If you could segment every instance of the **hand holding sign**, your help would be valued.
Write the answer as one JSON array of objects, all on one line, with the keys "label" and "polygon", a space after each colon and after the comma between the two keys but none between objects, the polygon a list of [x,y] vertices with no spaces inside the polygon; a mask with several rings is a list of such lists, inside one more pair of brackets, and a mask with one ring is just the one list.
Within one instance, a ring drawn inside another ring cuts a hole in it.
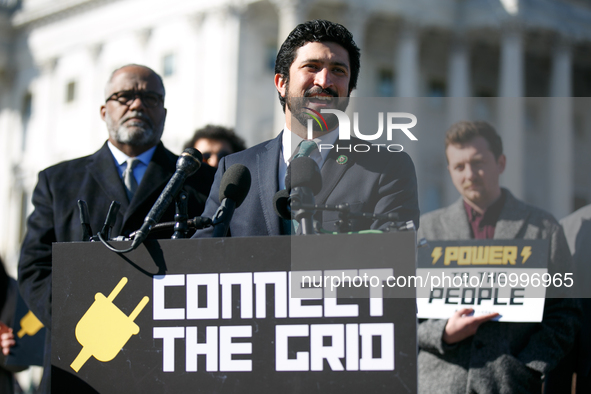
[{"label": "hand holding sign", "polygon": [[500,315],[498,313],[494,313],[478,316],[477,317],[470,315],[475,311],[470,308],[464,308],[457,311],[448,319],[442,338],[445,343],[450,344],[454,344],[474,335],[481,324],[491,320]]},{"label": "hand holding sign", "polygon": [[2,348],[2,353],[6,356],[9,354],[10,350],[15,344],[14,334],[12,329],[2,322],[0,322],[0,344]]}]

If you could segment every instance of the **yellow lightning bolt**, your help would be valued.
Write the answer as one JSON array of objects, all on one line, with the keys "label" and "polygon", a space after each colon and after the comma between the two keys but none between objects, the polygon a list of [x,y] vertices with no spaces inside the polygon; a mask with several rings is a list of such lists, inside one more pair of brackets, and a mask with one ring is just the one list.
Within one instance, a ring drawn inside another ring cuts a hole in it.
[{"label": "yellow lightning bolt", "polygon": [[521,256],[523,257],[522,262],[522,264],[526,264],[525,263],[531,255],[532,254],[530,246],[526,246],[522,249]]},{"label": "yellow lightning bolt", "polygon": [[432,265],[433,264],[435,264],[439,259],[442,255],[442,248],[440,247],[435,247],[432,252],[431,256],[433,259]]}]

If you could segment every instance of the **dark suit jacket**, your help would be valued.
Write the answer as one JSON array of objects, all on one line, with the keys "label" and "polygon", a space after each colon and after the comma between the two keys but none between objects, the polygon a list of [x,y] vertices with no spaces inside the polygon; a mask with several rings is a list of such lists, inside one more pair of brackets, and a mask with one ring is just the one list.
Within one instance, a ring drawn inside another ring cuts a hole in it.
[{"label": "dark suit jacket", "polygon": [[[175,171],[177,157],[160,143],[157,147],[132,201],[128,202],[123,183],[117,171],[113,157],[106,143],[102,148],[93,155],[57,164],[39,173],[39,179],[32,198],[35,209],[29,218],[27,224],[27,233],[23,242],[19,264],[19,284],[21,293],[28,306],[46,327],[51,327],[52,257],[52,242],[82,241],[82,231],[77,204],[78,199],[86,200],[89,209],[91,225],[94,234],[101,230],[111,201],[116,200],[122,204],[112,231],[112,236],[127,235],[140,227],[145,217]],[[189,217],[200,216],[213,179],[214,170],[205,164],[196,174],[188,178],[184,187],[189,196]],[[170,205],[160,221],[172,221],[174,217],[174,204]],[[50,343],[46,343],[46,368],[49,364],[48,352]],[[164,236],[160,232],[154,236]]]},{"label": "dark suit jacket", "polygon": [[[579,310],[572,299],[546,299],[542,323],[516,323],[488,322],[481,325],[474,336],[452,345],[443,343],[442,336],[447,320],[430,319],[420,322],[418,331],[419,351],[418,361],[419,377],[419,393],[541,393],[541,377],[556,366],[558,362],[571,349],[578,326]],[[496,225],[494,239],[546,239],[550,240],[549,273],[562,272],[572,272],[571,258],[562,228],[552,216],[544,211],[520,201],[505,189],[506,200]],[[469,222],[461,199],[450,206],[421,216],[422,226],[417,235],[428,240],[459,240],[472,238]]]},{"label": "dark suit jacket", "polygon": [[[367,153],[349,152],[341,149],[337,154],[336,148],[331,150],[321,170],[323,181],[323,188],[315,198],[316,204],[328,204],[349,203],[352,211],[378,213],[399,212],[401,222],[413,220],[418,228],[419,214],[416,177],[414,166],[409,156],[405,152],[395,153],[382,151],[378,154],[375,150]],[[272,205],[273,198],[278,189],[278,166],[282,143],[281,134],[275,139],[262,143],[247,150],[224,157],[221,161],[203,215],[211,218],[219,207],[219,189],[221,178],[227,168],[236,163],[244,164],[251,172],[252,182],[250,190],[242,205],[236,210],[230,225],[231,236],[255,236],[280,235],[282,224]],[[335,223],[338,219],[338,212],[317,212],[325,229],[336,232]],[[352,222],[352,231],[379,227],[384,221],[357,220]],[[336,158],[344,154],[349,158],[345,164],[338,164]],[[210,235],[212,229],[198,232],[196,236],[201,237]],[[350,144],[363,143],[360,139],[351,139]]]},{"label": "dark suit jacket", "polygon": [[[9,277],[6,288],[1,288],[0,291],[6,292],[6,296],[4,304],[0,306],[0,321],[9,327],[13,327],[16,309],[18,289],[17,282]],[[29,367],[27,366],[19,366],[6,364],[7,358],[1,351],[0,353],[0,393],[5,394],[13,394],[15,391],[15,378],[14,373],[19,372]]]},{"label": "dark suit jacket", "polygon": [[575,279],[579,285],[577,294],[582,297],[580,301],[583,309],[583,313],[580,340],[577,344],[576,350],[578,354],[577,367],[577,381],[585,379],[591,387],[591,291],[588,287],[591,282],[591,205],[587,205],[561,220],[570,250],[573,256]]},{"label": "dark suit jacket", "polygon": [[577,289],[576,294],[580,297],[579,301],[583,312],[581,323],[581,329],[576,339],[574,348],[570,355],[553,371],[549,374],[544,393],[550,394],[566,392],[571,386],[573,372],[577,373],[576,383],[578,392],[591,392],[591,300],[590,296],[591,292],[589,285],[591,281],[591,205],[587,205],[561,220],[570,250],[573,256],[575,285]]}]

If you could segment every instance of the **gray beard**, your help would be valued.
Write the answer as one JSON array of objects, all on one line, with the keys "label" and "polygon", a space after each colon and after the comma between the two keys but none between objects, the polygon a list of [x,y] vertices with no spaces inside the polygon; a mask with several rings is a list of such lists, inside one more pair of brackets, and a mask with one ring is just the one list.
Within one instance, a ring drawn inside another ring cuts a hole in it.
[{"label": "gray beard", "polygon": [[130,123],[122,125],[115,129],[110,127],[108,129],[110,138],[122,144],[133,146],[143,146],[156,145],[159,141],[163,133],[164,124],[164,120],[155,128],[141,124],[136,127],[129,127],[134,125],[134,123]]},{"label": "gray beard", "polygon": [[132,146],[143,146],[148,145],[156,139],[160,137],[159,136],[155,138],[155,134],[153,128],[147,128],[141,129],[135,128],[131,129],[126,126],[122,126],[115,130],[109,130],[109,134],[111,138],[120,143]]}]

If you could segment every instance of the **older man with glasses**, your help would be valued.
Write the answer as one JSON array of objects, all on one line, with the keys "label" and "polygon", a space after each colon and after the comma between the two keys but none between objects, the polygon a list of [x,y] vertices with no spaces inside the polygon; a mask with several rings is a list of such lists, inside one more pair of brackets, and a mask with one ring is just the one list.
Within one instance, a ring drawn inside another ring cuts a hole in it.
[{"label": "older man with glasses", "polygon": [[[44,373],[41,392],[80,392],[74,387],[50,387],[51,373],[65,373],[58,371],[52,371],[50,350],[51,340],[52,242],[82,241],[83,233],[78,214],[77,200],[84,200],[88,204],[91,228],[96,231],[102,228],[111,200],[122,203],[111,234],[116,235],[127,235],[140,228],[143,220],[175,171],[177,156],[166,149],[160,141],[167,112],[164,106],[165,91],[161,77],[148,67],[137,65],[126,65],[114,71],[106,85],[105,92],[106,101],[100,108],[100,115],[106,124],[109,136],[102,148],[92,155],[61,163],[39,172],[39,180],[32,197],[35,210],[28,219],[26,236],[23,242],[19,264],[19,284],[22,295],[31,310],[48,329],[45,348]],[[205,164],[197,173],[186,180],[184,188],[188,195],[189,218],[200,215],[213,180],[214,170]],[[163,216],[162,221],[172,221],[174,217],[174,206],[170,206]],[[156,233],[163,238],[171,234]]]}]

